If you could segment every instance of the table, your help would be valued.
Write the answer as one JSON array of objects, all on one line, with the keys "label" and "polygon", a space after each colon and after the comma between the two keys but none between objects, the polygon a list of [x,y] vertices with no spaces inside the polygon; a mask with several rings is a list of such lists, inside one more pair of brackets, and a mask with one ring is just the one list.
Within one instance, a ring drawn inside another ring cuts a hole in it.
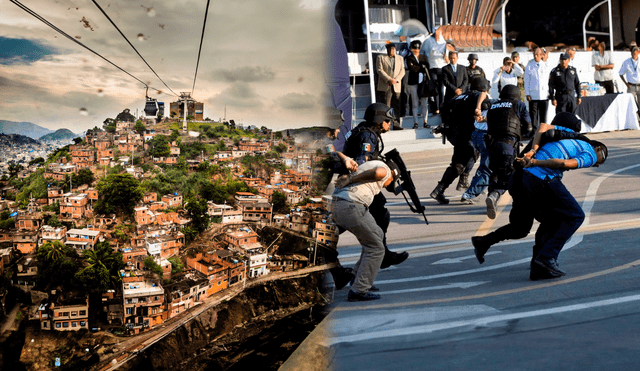
[{"label": "table", "polygon": [[[583,122],[581,132],[585,133],[590,132],[600,132],[631,129],[636,130],[640,130],[640,126],[637,113],[638,107],[632,94],[627,93],[621,94],[606,94],[602,96],[586,97],[582,97],[582,104],[579,105],[575,113]],[[550,103],[546,123],[551,123],[555,115],[555,107]]]}]

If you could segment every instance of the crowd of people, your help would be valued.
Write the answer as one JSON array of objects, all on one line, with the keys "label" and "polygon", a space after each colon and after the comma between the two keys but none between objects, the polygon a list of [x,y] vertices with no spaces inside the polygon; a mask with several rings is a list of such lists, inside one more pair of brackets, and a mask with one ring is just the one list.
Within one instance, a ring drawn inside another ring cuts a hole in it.
[{"label": "crowd of people", "polygon": [[[396,54],[393,43],[387,44],[387,54],[377,60],[378,92],[385,103],[375,103],[367,108],[363,122],[350,132],[343,151],[334,153],[334,171],[339,174],[333,194],[333,217],[340,231],[348,230],[353,233],[362,246],[362,253],[354,269],[342,268],[333,271],[336,288],[340,289],[351,282],[348,301],[363,301],[379,299],[378,289],[373,284],[379,270],[404,262],[410,254],[393,252],[387,247],[386,234],[391,216],[385,205],[383,190],[398,178],[398,169],[382,155],[383,144],[381,134],[393,128],[400,129],[397,112],[401,92],[406,91],[408,98],[407,112],[413,111],[414,128],[428,127],[428,100],[443,122],[432,131],[444,135],[454,147],[451,161],[430,196],[440,204],[450,204],[444,191],[458,178],[457,190],[465,190],[460,201],[464,204],[474,204],[478,196],[488,187],[486,202],[488,218],[495,219],[498,199],[508,190],[513,202],[508,224],[486,235],[471,238],[475,254],[480,264],[491,246],[504,240],[524,238],[530,232],[534,219],[540,222],[532,252],[530,280],[559,278],[567,273],[559,267],[557,259],[562,248],[583,222],[585,216],[580,206],[561,181],[564,171],[601,165],[606,159],[609,151],[605,145],[580,134],[582,122],[574,113],[581,101],[580,84],[576,69],[572,65],[575,48],[562,53],[557,66],[551,67],[547,50],[535,47],[531,61],[522,66],[517,51],[505,58],[490,80],[477,64],[478,54],[468,54],[468,66],[458,65],[458,53],[437,31],[423,42],[415,40],[410,43],[410,53],[404,58]],[[610,91],[614,65],[601,42],[595,49],[593,59],[597,82]],[[619,74],[629,91],[637,95],[640,90],[639,48],[633,46],[630,58],[623,63]],[[556,108],[556,116],[550,124],[545,123],[549,100]],[[488,93],[492,83],[498,85],[499,97],[492,100]],[[470,171],[479,159],[479,165],[473,179],[469,182]]]}]

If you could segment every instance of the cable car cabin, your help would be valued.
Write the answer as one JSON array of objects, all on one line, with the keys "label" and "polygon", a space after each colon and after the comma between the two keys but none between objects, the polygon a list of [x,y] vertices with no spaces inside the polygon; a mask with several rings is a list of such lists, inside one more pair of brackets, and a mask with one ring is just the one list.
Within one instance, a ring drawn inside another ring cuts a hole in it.
[{"label": "cable car cabin", "polygon": [[156,116],[158,111],[157,101],[155,99],[149,98],[148,97],[144,110],[146,116]]}]

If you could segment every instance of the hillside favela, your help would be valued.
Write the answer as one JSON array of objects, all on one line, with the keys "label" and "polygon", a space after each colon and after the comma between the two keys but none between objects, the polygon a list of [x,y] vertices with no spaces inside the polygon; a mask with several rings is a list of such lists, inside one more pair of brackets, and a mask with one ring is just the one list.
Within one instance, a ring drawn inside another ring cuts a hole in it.
[{"label": "hillside favela", "polygon": [[327,217],[327,199],[321,179],[325,133],[319,128],[273,131],[264,126],[239,126],[231,119],[210,120],[190,111],[187,120],[174,118],[188,115],[173,106],[170,117],[138,115],[128,108],[85,133],[32,138],[16,134],[1,134],[2,157],[0,165],[0,307],[3,365],[26,370],[66,369],[88,370],[127,369],[238,369],[260,361],[278,368],[322,318],[324,306],[332,297],[323,290],[324,250],[336,247],[337,233]]}]

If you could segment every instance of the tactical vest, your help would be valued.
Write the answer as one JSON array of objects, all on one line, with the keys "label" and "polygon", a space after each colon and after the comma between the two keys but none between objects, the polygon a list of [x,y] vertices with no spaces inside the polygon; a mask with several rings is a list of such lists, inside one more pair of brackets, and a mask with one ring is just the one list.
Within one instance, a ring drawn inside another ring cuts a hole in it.
[{"label": "tactical vest", "polygon": [[360,136],[365,132],[370,132],[376,137],[377,141],[375,145],[375,151],[373,151],[371,160],[381,158],[382,144],[382,140],[379,134],[369,127],[364,125],[364,122],[353,129],[344,147],[344,153],[346,156],[354,158],[362,154],[362,149],[360,143],[358,143]]},{"label": "tactical vest", "polygon": [[491,105],[491,106],[487,113],[487,119],[488,133],[492,138],[497,139],[508,137],[515,137],[519,140],[521,137],[521,128],[520,121],[515,110],[516,103],[510,100],[499,100]]}]

